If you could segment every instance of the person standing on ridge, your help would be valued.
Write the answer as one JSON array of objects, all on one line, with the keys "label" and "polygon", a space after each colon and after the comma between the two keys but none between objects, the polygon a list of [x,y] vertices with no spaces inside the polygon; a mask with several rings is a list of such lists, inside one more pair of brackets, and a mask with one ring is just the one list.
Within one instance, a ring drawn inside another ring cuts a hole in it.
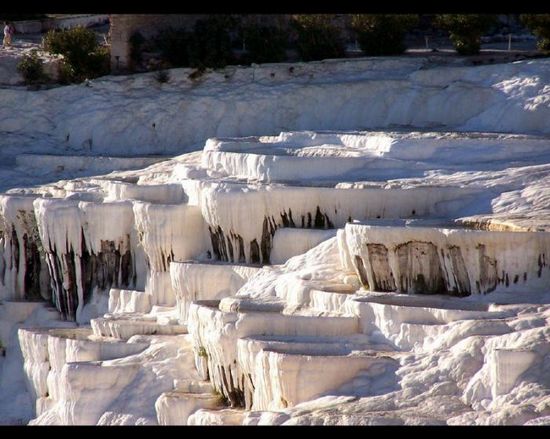
[{"label": "person standing on ridge", "polygon": [[13,26],[7,22],[4,22],[4,32],[3,47],[6,47],[11,46],[12,42],[12,35],[14,31]]}]

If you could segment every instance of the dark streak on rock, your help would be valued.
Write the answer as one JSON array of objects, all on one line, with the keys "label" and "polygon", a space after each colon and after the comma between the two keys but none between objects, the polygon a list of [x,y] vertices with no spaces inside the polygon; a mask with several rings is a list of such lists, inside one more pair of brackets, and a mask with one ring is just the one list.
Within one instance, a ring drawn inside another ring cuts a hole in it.
[{"label": "dark streak on rock", "polygon": [[10,240],[10,244],[12,251],[12,258],[10,262],[9,268],[15,267],[17,270],[19,266],[20,251],[18,243],[18,240],[17,233],[14,226],[12,226],[12,231]]},{"label": "dark streak on rock", "polygon": [[23,236],[23,247],[25,264],[24,285],[24,297],[28,300],[38,300],[42,299],[41,290],[41,284],[40,280],[41,274],[41,256],[36,242],[28,237],[26,233]]},{"label": "dark streak on rock", "polygon": [[250,255],[251,263],[259,264],[261,263],[260,254],[260,249],[256,239],[255,239],[251,241],[250,246]]},{"label": "dark streak on rock", "polygon": [[238,245],[239,249],[239,253],[238,262],[241,263],[245,263],[246,261],[244,246],[244,242],[243,238],[239,235],[237,235]]},{"label": "dark streak on rock", "polygon": [[396,291],[396,287],[391,268],[389,264],[388,251],[386,245],[373,243],[367,245],[368,259],[372,281],[372,285],[371,286],[374,291]]},{"label": "dark streak on rock", "polygon": [[369,287],[368,279],[363,260],[359,255],[355,255],[355,260],[358,274],[361,282],[364,287],[365,287],[368,291]]},{"label": "dark streak on rock", "polygon": [[292,212],[290,208],[289,209],[289,214],[288,212],[289,221],[289,225],[290,227],[295,228],[296,226],[292,217]]},{"label": "dark streak on rock", "polygon": [[229,260],[234,261],[234,257],[233,248],[231,241],[231,240],[228,236],[227,238],[227,244],[228,254]]},{"label": "dark streak on rock", "polygon": [[482,244],[478,244],[477,249],[478,249],[479,277],[479,283],[478,292],[485,294],[495,290],[497,286],[498,282],[497,267],[497,261],[494,259],[486,256],[486,247]]},{"label": "dark streak on rock", "polygon": [[314,223],[314,227],[320,229],[325,228],[325,216],[321,213],[320,208],[321,207],[317,206],[315,216]]},{"label": "dark streak on rock", "polygon": [[[47,253],[47,261],[51,278],[52,300],[65,319],[74,321],[76,317],[76,311],[79,305],[78,288],[82,288],[83,296],[83,304],[89,303],[95,291],[101,294],[107,293],[111,287],[130,287],[135,283],[136,275],[133,256],[129,249],[122,255],[113,241],[101,240],[101,250],[97,255],[88,248],[82,230],[81,232],[81,242],[82,256],[76,255],[72,247],[67,248],[62,254],[56,249]],[[80,267],[81,279],[77,278],[76,271],[77,263]],[[171,255],[167,255],[167,260],[171,259]],[[131,239],[126,235],[127,240]]]},{"label": "dark streak on rock", "polygon": [[445,293],[446,291],[444,277],[439,260],[437,247],[430,242],[412,241],[396,246],[396,252],[400,271],[399,282],[399,291],[406,292],[430,294]]},{"label": "dark streak on rock", "polygon": [[451,261],[452,271],[455,286],[454,295],[461,297],[471,295],[471,286],[465,262],[460,247],[456,246],[449,246],[448,249],[449,254],[448,255]]},{"label": "dark streak on rock", "polygon": [[[261,241],[260,245],[261,247],[261,253],[262,261],[265,265],[270,263],[270,255],[272,247],[272,242],[275,231],[275,229],[271,223],[271,221],[265,216],[263,223]],[[252,245],[251,250],[252,252]]]}]

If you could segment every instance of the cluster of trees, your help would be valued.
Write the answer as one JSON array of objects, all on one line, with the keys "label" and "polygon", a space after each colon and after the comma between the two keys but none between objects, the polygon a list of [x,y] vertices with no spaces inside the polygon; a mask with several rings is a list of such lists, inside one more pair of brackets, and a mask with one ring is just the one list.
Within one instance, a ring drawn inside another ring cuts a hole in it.
[{"label": "cluster of trees", "polygon": [[[287,26],[280,26],[247,20],[235,15],[213,15],[198,21],[192,30],[167,29],[161,32],[153,39],[147,40],[137,31],[130,39],[131,57],[134,66],[139,66],[143,52],[159,52],[165,67],[193,67],[203,72],[205,68],[217,68],[234,63],[246,64],[251,63],[279,62],[287,60],[287,49],[294,48],[301,60],[306,61],[344,57],[346,53],[342,26],[336,26],[334,15],[311,14],[307,15],[294,15]],[[78,82],[110,73],[108,47],[99,44],[93,31],[79,27],[71,30],[48,32],[43,41],[44,49],[50,53],[63,55],[59,78],[62,83]],[[359,14],[349,17],[348,29],[355,37],[363,53],[368,56],[397,55],[405,51],[405,35],[419,23],[419,15]],[[472,55],[480,52],[481,37],[496,24],[496,15],[455,14],[436,15],[432,25],[447,32],[457,52],[462,55]],[[521,15],[521,22],[538,37],[538,48],[545,51],[550,50],[550,14]],[[28,83],[45,81],[41,62],[36,53],[25,57],[18,68]]]},{"label": "cluster of trees", "polygon": [[[169,30],[161,33],[148,48],[149,52],[159,50],[171,66],[216,67],[237,61],[243,63],[280,62],[286,60],[287,49],[294,48],[301,60],[306,61],[344,57],[346,53],[343,27],[336,24],[334,15],[311,14],[307,15],[294,15],[287,27],[243,21],[236,16],[214,17],[198,22],[194,30],[188,31]],[[358,14],[351,16],[347,25],[348,29],[355,37],[363,54],[370,56],[402,54],[406,49],[404,36],[419,23],[419,15],[389,14]],[[456,14],[441,14],[434,17],[432,26],[448,33],[454,47],[460,55],[473,55],[479,53],[482,36],[497,24],[496,15]],[[550,15],[522,15],[521,20],[539,39],[539,48],[546,51],[550,45]],[[238,60],[234,58],[235,39],[246,48],[245,53]],[[136,45],[134,53],[138,62],[140,45]],[[138,33],[136,40],[142,43],[143,39]]]},{"label": "cluster of trees", "polygon": [[[95,31],[81,27],[77,27],[69,30],[53,30],[48,32],[43,39],[43,49],[49,53],[63,55],[59,68],[58,82],[64,84],[75,83],[105,75],[110,74],[110,57],[109,48],[98,43]],[[17,67],[27,84],[35,84],[47,82],[51,79],[44,73],[42,62],[38,56],[37,51],[32,51],[30,55],[24,56]]]}]

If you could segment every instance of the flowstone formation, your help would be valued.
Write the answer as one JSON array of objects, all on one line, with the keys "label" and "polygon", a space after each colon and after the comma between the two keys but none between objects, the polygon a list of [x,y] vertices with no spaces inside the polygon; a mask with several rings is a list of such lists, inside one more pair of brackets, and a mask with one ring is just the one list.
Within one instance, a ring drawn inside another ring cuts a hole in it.
[{"label": "flowstone formation", "polygon": [[[546,425],[550,423],[550,145],[548,135],[402,129],[350,131],[282,131],[278,136],[210,137],[200,151],[184,154],[139,170],[68,180],[27,189],[13,189],[0,196],[0,340],[8,340],[8,355],[0,365],[1,388],[9,380],[25,383],[35,406],[20,416],[32,424],[169,425],[349,424],[353,425],[424,424],[513,424]],[[522,116],[530,132],[545,133],[540,112]]]},{"label": "flowstone formation", "polygon": [[[183,155],[141,170],[54,184],[21,196],[16,190],[2,196],[4,300],[48,298],[65,320],[64,329],[26,328],[18,331],[28,385],[37,402],[34,424],[196,424],[319,423],[323,424],[448,423],[546,423],[550,414],[549,394],[550,246],[545,199],[550,183],[547,137],[452,132],[365,132],[286,132],[276,136],[210,139],[202,151]],[[495,163],[484,153],[488,148],[503,158]],[[538,193],[535,200],[520,194]]]}]

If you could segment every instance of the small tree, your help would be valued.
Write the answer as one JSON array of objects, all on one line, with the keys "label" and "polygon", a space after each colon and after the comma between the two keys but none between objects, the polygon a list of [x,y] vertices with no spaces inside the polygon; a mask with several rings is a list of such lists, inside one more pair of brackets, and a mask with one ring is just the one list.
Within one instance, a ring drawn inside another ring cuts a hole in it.
[{"label": "small tree", "polygon": [[521,22],[538,38],[537,45],[537,49],[544,51],[550,51],[550,14],[524,14],[520,16]]},{"label": "small tree", "polygon": [[237,23],[234,17],[227,15],[212,15],[205,19],[196,22],[189,44],[189,62],[191,67],[204,68],[208,67],[213,68],[221,68],[231,63],[233,59],[231,45],[230,31],[236,27]]},{"label": "small tree", "polygon": [[454,47],[459,54],[464,55],[474,55],[480,53],[481,37],[496,21],[495,15],[479,15],[469,14],[465,15],[455,14],[444,14],[436,16],[435,24],[442,29],[449,31],[449,35]]},{"label": "small tree", "polygon": [[29,85],[38,83],[46,81],[48,78],[43,69],[43,64],[42,60],[38,56],[38,51],[35,49],[30,52],[30,55],[24,55],[21,61],[17,65],[17,69],[23,77],[25,84]]},{"label": "small tree", "polygon": [[297,46],[300,56],[304,61],[319,60],[329,58],[339,58],[345,56],[345,49],[340,30],[333,24],[334,16],[329,14],[318,14],[316,15],[297,15],[293,17],[293,25],[297,33]]},{"label": "small tree", "polygon": [[135,31],[129,38],[130,52],[130,59],[132,63],[132,67],[136,67],[141,63],[142,59],[142,54],[143,46],[146,40],[143,36],[139,31]]},{"label": "small tree", "polygon": [[191,43],[192,36],[190,32],[180,29],[174,29],[170,28],[160,32],[155,39],[156,48],[160,51],[162,59],[168,62],[173,67],[188,67],[190,63],[189,60],[189,47]]},{"label": "small tree", "polygon": [[242,32],[246,47],[247,53],[246,61],[252,63],[280,62],[286,60],[287,35],[281,30],[274,26],[267,26],[250,23],[243,28]]},{"label": "small tree", "polygon": [[362,51],[367,55],[396,55],[404,52],[406,48],[404,42],[406,32],[412,27],[418,23],[418,16],[414,15],[382,15],[361,14],[359,15],[353,15],[351,21],[351,27],[355,32]]},{"label": "small tree", "polygon": [[81,27],[62,31],[49,31],[44,38],[43,43],[44,49],[54,54],[60,54],[64,56],[64,63],[69,65],[62,69],[67,72],[71,72],[68,79],[72,82],[80,82],[87,78],[90,79],[109,73],[109,54],[108,49],[99,46],[94,32],[88,29]]}]

